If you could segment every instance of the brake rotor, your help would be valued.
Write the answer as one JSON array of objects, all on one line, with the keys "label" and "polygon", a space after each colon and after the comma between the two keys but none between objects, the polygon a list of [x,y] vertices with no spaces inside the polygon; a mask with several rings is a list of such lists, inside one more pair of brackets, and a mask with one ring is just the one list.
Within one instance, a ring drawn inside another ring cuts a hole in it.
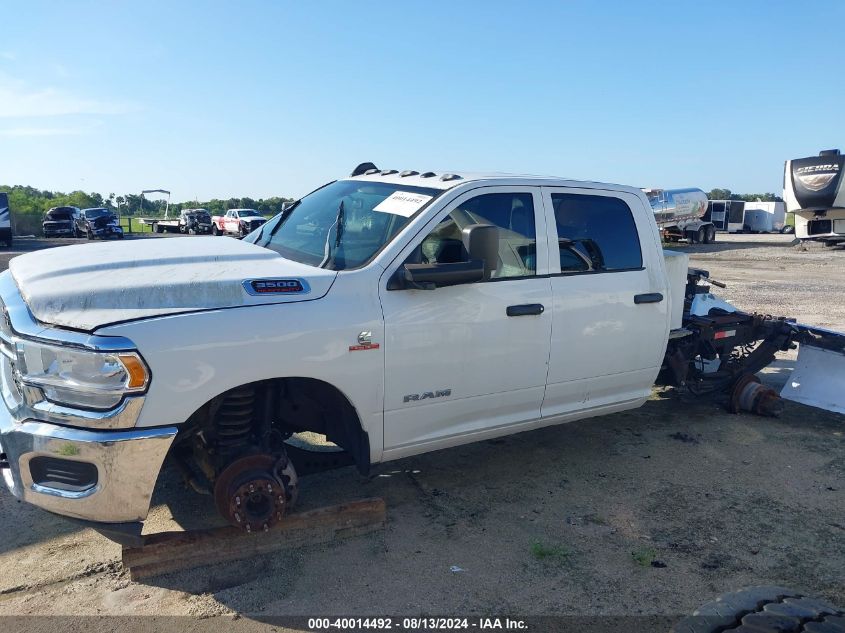
[{"label": "brake rotor", "polygon": [[743,411],[749,411],[763,416],[778,417],[783,410],[784,404],[778,393],[772,389],[762,385],[760,380],[755,375],[747,374],[738,379],[731,392],[729,408],[734,414]]},{"label": "brake rotor", "polygon": [[287,509],[295,503],[297,488],[297,477],[292,465],[285,455],[280,458],[265,454],[244,456],[234,461],[225,468],[216,479],[214,490],[215,503],[219,513],[232,525],[243,529],[247,532],[266,531],[278,523],[283,517]]}]

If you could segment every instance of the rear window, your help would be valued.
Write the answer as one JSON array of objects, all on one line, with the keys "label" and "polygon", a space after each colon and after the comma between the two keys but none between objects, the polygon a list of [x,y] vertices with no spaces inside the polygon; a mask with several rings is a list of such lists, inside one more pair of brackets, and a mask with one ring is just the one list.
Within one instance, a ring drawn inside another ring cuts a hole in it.
[{"label": "rear window", "polygon": [[0,192],[0,209],[6,208],[9,206],[7,193],[3,192]]},{"label": "rear window", "polygon": [[556,194],[551,195],[558,233],[561,268],[562,272],[611,271],[638,269],[642,267],[642,257],[639,238],[631,210],[624,201],[616,197],[574,194]]}]

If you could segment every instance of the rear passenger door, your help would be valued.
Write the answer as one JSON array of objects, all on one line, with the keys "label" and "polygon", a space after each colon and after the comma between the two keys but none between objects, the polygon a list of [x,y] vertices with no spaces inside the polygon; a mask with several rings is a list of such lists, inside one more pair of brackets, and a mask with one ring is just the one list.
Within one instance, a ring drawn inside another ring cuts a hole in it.
[{"label": "rear passenger door", "polygon": [[653,223],[644,211],[641,198],[631,193],[610,190],[543,187],[543,197],[550,237],[550,268],[553,299],[552,334],[548,381],[542,408],[543,417],[580,413],[592,409],[596,414],[636,406],[648,397],[663,358],[668,332],[668,294],[659,237]]}]

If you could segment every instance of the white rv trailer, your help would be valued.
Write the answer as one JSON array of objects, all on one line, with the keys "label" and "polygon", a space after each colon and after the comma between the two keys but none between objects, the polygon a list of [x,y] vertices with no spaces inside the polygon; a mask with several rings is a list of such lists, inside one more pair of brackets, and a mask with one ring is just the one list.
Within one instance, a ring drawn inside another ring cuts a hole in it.
[{"label": "white rv trailer", "polygon": [[795,159],[786,161],[784,171],[784,192],[783,197],[786,203],[786,212],[794,214],[796,238],[809,239],[834,243],[845,241],[845,179],[842,174],[845,169],[845,158],[838,149],[820,151],[818,156]]}]

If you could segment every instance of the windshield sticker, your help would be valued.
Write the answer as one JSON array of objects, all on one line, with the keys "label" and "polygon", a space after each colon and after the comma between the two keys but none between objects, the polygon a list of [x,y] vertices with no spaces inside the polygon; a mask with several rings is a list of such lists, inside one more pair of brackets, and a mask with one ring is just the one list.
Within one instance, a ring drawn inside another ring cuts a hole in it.
[{"label": "windshield sticker", "polygon": [[432,196],[421,194],[402,191],[397,191],[386,198],[373,209],[375,211],[397,215],[405,217],[410,217],[423,206],[432,199]]}]

